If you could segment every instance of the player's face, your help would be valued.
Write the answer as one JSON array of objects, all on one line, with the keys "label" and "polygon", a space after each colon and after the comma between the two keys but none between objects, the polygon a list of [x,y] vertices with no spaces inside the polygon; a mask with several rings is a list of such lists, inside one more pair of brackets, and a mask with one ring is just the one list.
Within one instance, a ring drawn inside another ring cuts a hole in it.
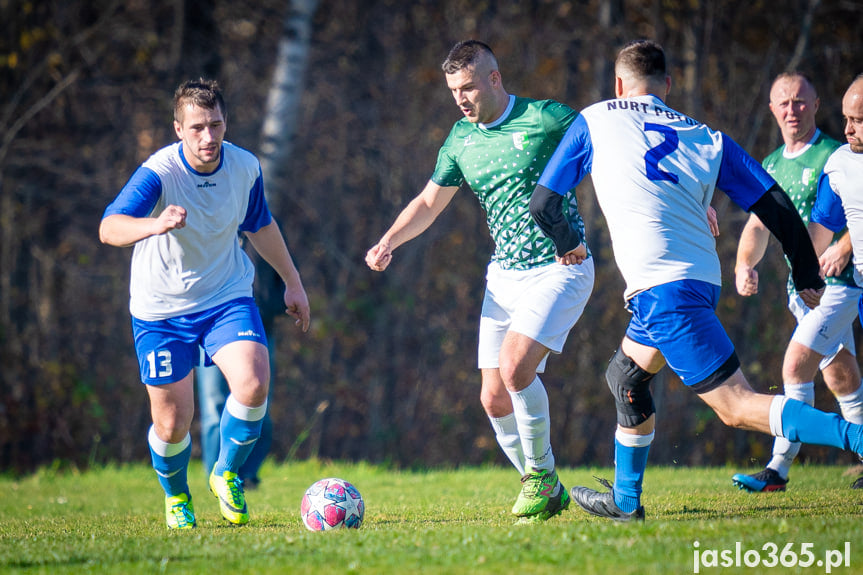
[{"label": "player's face", "polygon": [[819,101],[814,90],[805,79],[797,77],[779,79],[773,86],[770,95],[770,108],[781,131],[786,144],[793,142],[807,142],[815,132],[815,116],[819,105]]},{"label": "player's face", "polygon": [[863,153],[863,81],[856,81],[849,89],[843,98],[842,107],[843,116],[845,117],[845,133],[846,139],[852,151],[856,153]]},{"label": "player's face", "polygon": [[226,124],[221,109],[212,110],[199,107],[192,104],[186,104],[181,122],[174,121],[175,132],[182,142],[184,156],[192,168],[199,172],[206,173],[213,172],[219,165],[221,147],[226,130]]},{"label": "player's face", "polygon": [[496,71],[485,74],[470,67],[466,67],[452,74],[446,74],[447,84],[457,104],[467,119],[473,123],[487,123],[496,119],[501,114],[497,106],[497,100],[493,91]]}]

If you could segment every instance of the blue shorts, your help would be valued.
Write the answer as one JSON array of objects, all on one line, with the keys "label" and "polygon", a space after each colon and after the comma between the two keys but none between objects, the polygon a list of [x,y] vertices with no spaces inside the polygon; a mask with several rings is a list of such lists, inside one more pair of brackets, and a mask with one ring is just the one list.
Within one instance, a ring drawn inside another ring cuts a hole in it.
[{"label": "blue shorts", "polygon": [[733,345],[715,313],[720,293],[719,286],[696,280],[682,280],[660,285],[638,293],[629,300],[627,307],[633,315],[626,332],[627,337],[638,343],[659,349],[670,367],[681,379],[685,385],[692,387],[699,393],[698,384],[705,381],[724,365],[735,354]]},{"label": "blue shorts", "polygon": [[261,317],[253,298],[245,296],[204,311],[163,320],[147,321],[132,318],[133,333],[142,382],[149,385],[160,385],[181,381],[200,361],[200,346],[206,351],[205,365],[212,365],[210,357],[226,344],[242,340],[258,342],[266,346],[267,342]]}]

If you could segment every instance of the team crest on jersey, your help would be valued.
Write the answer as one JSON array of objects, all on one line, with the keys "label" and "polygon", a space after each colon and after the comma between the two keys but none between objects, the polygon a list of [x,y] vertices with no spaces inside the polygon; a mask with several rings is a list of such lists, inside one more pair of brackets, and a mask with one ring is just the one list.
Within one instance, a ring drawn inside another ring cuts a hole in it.
[{"label": "team crest on jersey", "polygon": [[804,186],[808,186],[813,181],[815,173],[813,169],[809,168],[804,168],[802,173],[802,177],[801,179]]},{"label": "team crest on jersey", "polygon": [[520,150],[524,150],[525,146],[529,143],[529,140],[526,132],[515,132],[512,136],[514,145],[516,149]]},{"label": "team crest on jersey", "polygon": [[472,135],[474,134],[468,134],[464,139],[463,144],[465,147],[471,145],[475,144],[472,140]]}]

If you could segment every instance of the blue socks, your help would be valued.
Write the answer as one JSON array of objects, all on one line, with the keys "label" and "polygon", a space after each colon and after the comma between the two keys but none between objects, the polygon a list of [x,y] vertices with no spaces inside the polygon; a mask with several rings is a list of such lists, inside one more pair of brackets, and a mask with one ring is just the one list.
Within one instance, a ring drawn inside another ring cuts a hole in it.
[{"label": "blue socks", "polygon": [[221,475],[226,471],[237,473],[252,451],[257,440],[260,436],[264,417],[267,409],[267,402],[257,407],[249,407],[241,404],[230,394],[226,401],[220,424],[221,443],[218,461],[215,466],[215,475]]},{"label": "blue socks", "polygon": [[621,432],[618,428],[615,434],[615,477],[613,487],[613,491],[615,503],[623,512],[630,513],[636,510],[640,505],[640,497],[642,490],[642,483],[647,463],[649,449],[656,432],[652,432],[648,435],[635,435]]},{"label": "blue socks", "polygon": [[175,444],[167,443],[158,438],[152,425],[149,430],[148,439],[153,467],[157,474],[160,483],[168,497],[183,494],[190,496],[187,479],[187,471],[191,453],[191,438],[189,434],[180,442]]},{"label": "blue socks", "polygon": [[[830,446],[852,451],[858,455],[863,454],[863,426],[846,421],[837,414],[820,411],[802,402],[781,396],[777,396],[771,405],[770,419],[771,429],[775,435],[783,436],[790,441]],[[776,428],[776,414],[781,408],[781,429]]]}]

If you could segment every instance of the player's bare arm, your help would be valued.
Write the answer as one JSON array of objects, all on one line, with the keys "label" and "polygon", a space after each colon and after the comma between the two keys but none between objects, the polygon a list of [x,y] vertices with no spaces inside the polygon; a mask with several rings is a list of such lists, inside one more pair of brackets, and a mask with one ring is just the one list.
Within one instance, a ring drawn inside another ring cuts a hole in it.
[{"label": "player's bare arm", "polygon": [[758,273],[755,267],[761,260],[765,254],[769,239],[770,232],[756,215],[751,214],[743,230],[739,241],[735,269],[735,282],[738,293],[743,296],[751,296],[758,293]]},{"label": "player's bare arm", "polygon": [[101,222],[99,230],[100,242],[119,247],[128,247],[139,241],[155,235],[159,235],[175,229],[180,229],[184,227],[186,222],[186,211],[182,206],[169,205],[156,217],[146,217],[140,218],[122,214],[115,214],[105,217]]},{"label": "player's bare arm", "polygon": [[381,238],[375,246],[368,250],[365,260],[368,266],[375,271],[382,271],[386,269],[392,260],[392,253],[396,248],[419,235],[427,229],[450,202],[458,190],[456,186],[443,187],[430,180],[421,193],[417,196],[404,208],[388,231]]},{"label": "player's bare arm", "polygon": [[308,329],[310,324],[310,305],[298,271],[295,267],[277,222],[273,219],[269,224],[263,227],[256,232],[246,234],[255,249],[278,273],[285,285],[284,300],[287,314],[295,318],[297,324],[305,333]]},{"label": "player's bare arm", "polygon": [[849,262],[852,256],[852,246],[849,232],[846,231],[836,243],[830,245],[822,252],[815,251],[817,255],[818,253],[822,271],[825,277],[832,277],[839,276]]}]

